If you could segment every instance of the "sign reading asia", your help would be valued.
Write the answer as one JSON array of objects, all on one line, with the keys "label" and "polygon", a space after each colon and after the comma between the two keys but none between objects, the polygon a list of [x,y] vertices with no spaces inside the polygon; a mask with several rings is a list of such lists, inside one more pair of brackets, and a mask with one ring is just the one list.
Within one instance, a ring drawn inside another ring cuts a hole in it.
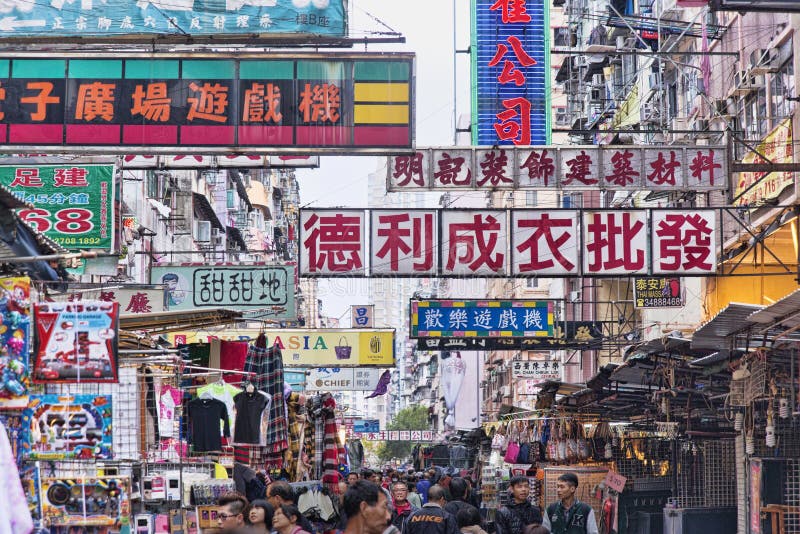
[{"label": "sign reading asia", "polygon": [[443,338],[460,337],[553,337],[555,333],[554,301],[510,300],[494,301],[412,300],[410,307],[411,338],[439,337]]},{"label": "sign reading asia", "polygon": [[[716,227],[720,209],[642,209],[620,210],[524,209],[445,210],[433,209],[406,210],[387,209],[300,209],[300,275],[305,276],[364,276],[379,277],[402,276],[482,277],[541,276],[562,277],[596,275],[667,274],[707,275],[716,272],[719,245]],[[369,227],[369,248],[366,238]]]},{"label": "sign reading asia", "polygon": [[33,208],[18,210],[19,217],[67,249],[109,249],[113,247],[114,185],[114,165],[42,165],[16,166],[0,166],[0,183],[11,191],[19,199],[33,205]]},{"label": "sign reading asia", "polygon": [[473,139],[474,143],[488,146],[508,144],[522,145],[545,144],[549,141],[550,86],[549,51],[549,27],[548,2],[519,0],[472,0],[473,27],[472,36],[472,62],[473,82],[472,93]]},{"label": "sign reading asia", "polygon": [[413,101],[413,54],[307,54],[291,59],[275,55],[217,55],[213,58],[187,53],[175,58],[154,59],[144,55],[125,57],[99,54],[91,60],[66,53],[57,57],[19,56],[0,58],[0,144],[5,152],[64,153],[64,147],[80,146],[83,152],[131,155],[196,151],[207,155],[240,152],[253,155],[282,153],[303,155],[361,150],[393,150],[412,147]]},{"label": "sign reading asia", "polygon": [[501,148],[495,147],[443,147],[418,149],[415,153],[389,156],[387,163],[387,190],[391,192],[422,190],[448,191],[453,190],[575,190],[596,189],[628,191],[723,190],[728,189],[728,170],[727,151],[725,147],[704,147],[682,148],[670,146],[605,146],[560,147],[554,146]]},{"label": "sign reading asia", "polygon": [[295,266],[253,265],[218,265],[182,264],[180,265],[160,265],[151,267],[151,282],[166,285],[165,304],[169,310],[190,310],[198,308],[227,308],[243,311],[264,310],[264,317],[277,319],[296,320],[295,303]]},{"label": "sign reading asia", "polygon": [[345,37],[347,27],[347,13],[345,0],[85,0],[48,0],[47,2],[9,1],[0,2],[0,27],[3,38],[57,38],[61,37],[100,38],[123,38],[128,42],[137,35],[151,40],[154,35],[179,37],[220,36],[233,35],[246,36],[270,34],[298,34],[323,37]]}]

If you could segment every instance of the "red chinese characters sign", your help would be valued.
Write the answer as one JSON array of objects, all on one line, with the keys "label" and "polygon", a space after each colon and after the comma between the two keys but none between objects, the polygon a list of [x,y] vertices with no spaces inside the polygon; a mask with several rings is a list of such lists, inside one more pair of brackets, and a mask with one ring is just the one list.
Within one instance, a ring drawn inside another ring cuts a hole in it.
[{"label": "red chinese characters sign", "polygon": [[[0,148],[8,152],[22,152],[28,146],[42,153],[64,153],[63,147],[79,146],[87,152],[113,154],[168,154],[178,147],[208,154],[228,154],[239,151],[253,155],[275,153],[299,154],[407,149],[412,146],[413,102],[413,55],[362,54],[308,54],[292,60],[276,56],[219,55],[213,59],[188,53],[176,58],[154,58],[147,56],[96,55],[89,59],[66,53],[52,57],[26,57],[0,58],[0,116]],[[203,156],[182,156],[187,166],[203,166]]]},{"label": "red chinese characters sign", "polygon": [[558,189],[563,190],[600,189],[613,191],[662,190],[726,190],[729,184],[727,153],[725,147],[701,147],[685,148],[669,146],[568,146],[517,146],[511,147],[457,147],[421,148],[412,154],[389,156],[387,163],[387,189],[391,191],[424,190],[481,190]]},{"label": "red chinese characters sign", "polygon": [[361,210],[329,209],[301,210],[300,245],[302,276],[433,276],[456,277],[548,276],[665,275],[710,275],[716,273],[720,246],[717,228],[719,209],[679,210],[671,209],[593,210],[561,209],[463,210],[433,209],[408,210],[390,209]]}]

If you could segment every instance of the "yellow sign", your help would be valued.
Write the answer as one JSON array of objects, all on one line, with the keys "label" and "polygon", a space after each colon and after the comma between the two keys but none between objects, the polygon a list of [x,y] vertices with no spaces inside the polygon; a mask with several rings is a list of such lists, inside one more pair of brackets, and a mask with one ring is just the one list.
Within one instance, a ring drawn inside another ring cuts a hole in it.
[{"label": "yellow sign", "polygon": [[[395,366],[394,349],[394,339],[395,331],[391,329],[268,329],[263,331],[267,339],[267,345],[280,347],[285,367],[391,367]],[[208,342],[212,339],[254,341],[262,331],[258,329],[222,329],[199,332],[178,332],[167,335],[173,344],[182,344]]]},{"label": "yellow sign", "polygon": [[[739,176],[734,195],[734,204],[753,206],[761,201],[778,197],[785,188],[793,184],[793,172],[775,172],[771,173],[757,172],[741,172]],[[762,154],[773,163],[793,163],[792,128],[791,119],[786,119],[777,126],[756,148],[758,153]],[[742,157],[742,163],[765,163],[764,158],[750,151],[746,156]]]}]

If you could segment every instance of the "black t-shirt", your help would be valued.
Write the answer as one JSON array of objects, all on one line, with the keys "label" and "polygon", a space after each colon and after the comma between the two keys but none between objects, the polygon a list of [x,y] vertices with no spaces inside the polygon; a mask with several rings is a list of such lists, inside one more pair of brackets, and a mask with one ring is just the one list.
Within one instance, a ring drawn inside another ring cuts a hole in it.
[{"label": "black t-shirt", "polygon": [[234,436],[234,443],[259,444],[261,432],[261,424],[262,414],[267,404],[267,398],[261,393],[255,391],[252,393],[242,392],[236,395],[233,400],[236,408],[236,414]]},{"label": "black t-shirt", "polygon": [[203,399],[199,398],[191,401],[188,405],[188,415],[191,423],[192,441],[196,452],[221,450],[222,446],[220,431],[220,421],[224,422],[223,432],[225,436],[230,436],[228,413],[224,403],[216,399]]}]

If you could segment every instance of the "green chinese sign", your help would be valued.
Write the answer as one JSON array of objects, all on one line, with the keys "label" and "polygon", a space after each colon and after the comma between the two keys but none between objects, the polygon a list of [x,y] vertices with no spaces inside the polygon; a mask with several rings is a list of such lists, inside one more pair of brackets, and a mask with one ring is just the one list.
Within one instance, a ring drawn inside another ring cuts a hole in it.
[{"label": "green chinese sign", "polygon": [[111,249],[113,245],[113,219],[114,165],[41,165],[17,166],[0,166],[0,184],[11,190],[17,198],[33,205],[32,209],[19,209],[19,216],[42,233],[68,249]]}]

